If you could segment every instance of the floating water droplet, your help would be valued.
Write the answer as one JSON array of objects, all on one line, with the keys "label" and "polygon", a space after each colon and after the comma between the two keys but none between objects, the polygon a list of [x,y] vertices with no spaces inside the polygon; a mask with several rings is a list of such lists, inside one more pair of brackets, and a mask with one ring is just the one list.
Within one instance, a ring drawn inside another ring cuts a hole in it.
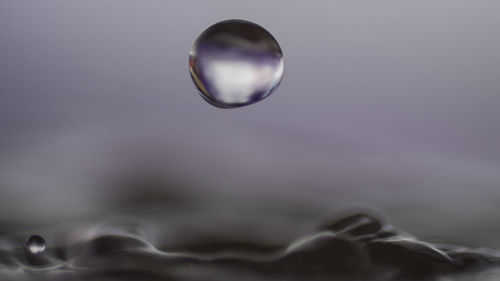
[{"label": "floating water droplet", "polygon": [[196,40],[190,52],[189,60],[191,76],[200,93],[205,100],[215,106],[223,108],[233,108],[248,105],[259,101],[269,96],[279,84],[283,76],[284,64],[282,50],[273,36],[262,27],[252,22],[241,20],[227,20],[215,24],[203,31]]},{"label": "floating water droplet", "polygon": [[27,240],[26,246],[28,250],[31,254],[38,254],[44,252],[44,251],[46,247],[46,243],[44,239],[40,236],[36,235],[32,235],[34,236],[29,237],[28,242]]}]

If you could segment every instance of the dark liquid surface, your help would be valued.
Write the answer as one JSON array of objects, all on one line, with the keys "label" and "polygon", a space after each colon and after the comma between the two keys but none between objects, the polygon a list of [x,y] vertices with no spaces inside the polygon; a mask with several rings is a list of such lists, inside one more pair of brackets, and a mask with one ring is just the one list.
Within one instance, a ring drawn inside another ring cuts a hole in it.
[{"label": "dark liquid surface", "polygon": [[53,231],[47,238],[47,247],[43,252],[34,254],[21,243],[24,234],[9,235],[2,237],[0,255],[0,280],[187,280],[373,280],[463,280],[495,280],[495,268],[500,265],[500,255],[492,250],[476,250],[455,246],[426,243],[369,214],[355,213],[317,223],[313,229],[286,243],[270,243],[271,239],[260,241],[246,237],[230,237],[222,235],[197,235],[186,233],[184,237],[167,241],[168,231],[156,229],[148,234],[146,225],[130,219],[103,224],[74,226],[71,230]]}]

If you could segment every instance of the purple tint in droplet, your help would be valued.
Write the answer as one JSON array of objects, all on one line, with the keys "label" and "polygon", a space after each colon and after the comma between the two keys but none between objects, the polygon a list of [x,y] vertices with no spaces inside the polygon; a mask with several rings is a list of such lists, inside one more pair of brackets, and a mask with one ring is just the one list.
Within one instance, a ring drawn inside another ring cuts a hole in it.
[{"label": "purple tint in droplet", "polygon": [[245,106],[259,101],[270,95],[278,86],[283,76],[284,64],[283,55],[280,47],[272,35],[262,27],[252,22],[241,20],[227,20],[215,24],[203,31],[196,40],[190,52],[189,60],[191,76],[200,93],[205,100],[216,107],[231,108]]}]

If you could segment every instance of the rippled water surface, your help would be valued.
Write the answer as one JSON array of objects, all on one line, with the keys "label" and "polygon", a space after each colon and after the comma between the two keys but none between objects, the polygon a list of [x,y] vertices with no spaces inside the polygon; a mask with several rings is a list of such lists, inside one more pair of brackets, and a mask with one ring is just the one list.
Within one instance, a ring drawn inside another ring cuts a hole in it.
[{"label": "rippled water surface", "polygon": [[[286,243],[271,243],[272,239],[255,240],[248,236],[236,237],[207,235],[202,228],[188,233],[179,233],[177,238],[168,231],[168,223],[160,220],[152,221],[128,218],[112,219],[102,222],[76,224],[66,229],[38,230],[45,233],[46,249],[39,247],[43,240],[31,237],[25,246],[26,233],[4,235],[0,241],[0,280],[443,280],[498,280],[496,269],[500,264],[500,254],[491,250],[478,250],[457,246],[426,243],[367,213],[354,213],[337,218],[319,221],[316,226]],[[38,245],[37,251],[32,251],[33,239]]]}]

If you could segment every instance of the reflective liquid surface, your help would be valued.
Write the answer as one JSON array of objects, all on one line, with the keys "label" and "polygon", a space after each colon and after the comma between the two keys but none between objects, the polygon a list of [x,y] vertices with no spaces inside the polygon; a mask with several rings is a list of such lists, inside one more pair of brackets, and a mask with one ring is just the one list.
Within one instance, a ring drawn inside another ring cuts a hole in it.
[{"label": "reflective liquid surface", "polygon": [[97,281],[126,280],[174,280],[187,281],[228,280],[269,281],[273,280],[322,281],[404,281],[499,280],[500,255],[496,251],[486,249],[478,250],[457,246],[424,242],[368,213],[354,213],[336,218],[324,220],[308,231],[283,243],[270,242],[272,237],[256,240],[249,235],[231,237],[229,228],[225,229],[218,228],[222,234],[218,235],[204,227],[204,215],[197,219],[199,226],[175,235],[170,227],[165,225],[165,221],[176,222],[158,217],[157,221],[129,218],[124,221],[96,221],[80,225],[73,225],[69,229],[53,231],[43,230],[53,243],[48,243],[45,250],[45,240],[40,236],[32,236],[28,243],[28,250],[24,252],[17,235],[0,236],[0,280],[93,280]]}]

